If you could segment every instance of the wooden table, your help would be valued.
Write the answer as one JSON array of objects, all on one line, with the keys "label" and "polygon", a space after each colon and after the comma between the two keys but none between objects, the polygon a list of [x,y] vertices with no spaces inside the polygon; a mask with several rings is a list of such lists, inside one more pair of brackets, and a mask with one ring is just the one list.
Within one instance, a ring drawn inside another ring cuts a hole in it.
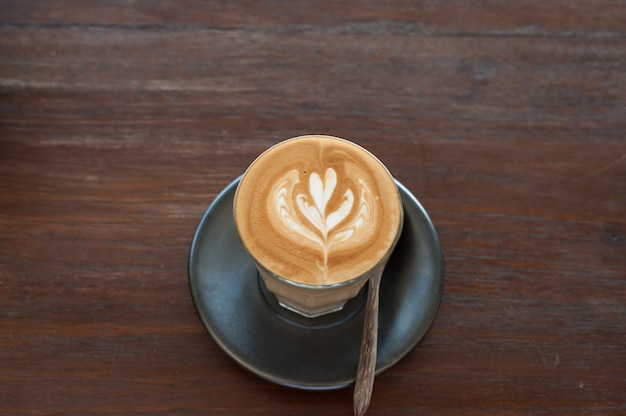
[{"label": "wooden table", "polygon": [[439,313],[427,336],[410,354],[376,380],[370,415],[624,415],[626,409],[626,5],[623,0],[433,1],[414,2],[248,1],[40,1],[0,0],[0,414],[34,415],[81,414],[350,415],[352,389],[317,392],[295,390],[266,382],[237,365],[212,340],[196,315],[187,284],[187,256],[196,225],[211,202],[261,151],[281,140],[305,133],[327,133],[351,139],[377,154],[426,207],[437,229],[445,258],[445,293]]}]

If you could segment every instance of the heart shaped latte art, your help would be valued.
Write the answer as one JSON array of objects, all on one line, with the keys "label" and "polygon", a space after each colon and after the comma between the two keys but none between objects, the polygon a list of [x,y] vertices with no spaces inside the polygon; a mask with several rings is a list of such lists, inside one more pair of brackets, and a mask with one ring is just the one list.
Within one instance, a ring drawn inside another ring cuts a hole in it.
[{"label": "heart shaped latte art", "polygon": [[334,246],[356,237],[359,233],[366,232],[364,225],[370,220],[372,207],[372,194],[362,179],[356,179],[357,190],[350,188],[338,189],[337,172],[332,168],[327,168],[322,177],[318,172],[312,172],[308,178],[308,186],[298,187],[300,191],[295,191],[296,185],[300,184],[300,176],[297,170],[288,171],[279,181],[272,194],[268,208],[273,210],[284,230],[314,243],[320,251],[321,259],[319,267],[326,278],[328,274],[328,258]]}]

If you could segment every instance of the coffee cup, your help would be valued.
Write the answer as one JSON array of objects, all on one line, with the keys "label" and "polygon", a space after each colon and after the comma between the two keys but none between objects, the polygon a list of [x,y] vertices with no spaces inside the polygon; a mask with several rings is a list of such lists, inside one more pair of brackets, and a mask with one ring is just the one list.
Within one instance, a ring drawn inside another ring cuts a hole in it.
[{"label": "coffee cup", "polygon": [[234,202],[234,219],[240,239],[253,260],[265,286],[276,298],[279,305],[308,318],[312,318],[336,312],[359,293],[373,273],[381,272],[397,243],[403,225],[403,211],[400,195],[394,179],[382,162],[366,149],[350,141],[336,137],[321,135],[307,135],[285,140],[269,148],[254,160],[244,173],[236,190]]}]

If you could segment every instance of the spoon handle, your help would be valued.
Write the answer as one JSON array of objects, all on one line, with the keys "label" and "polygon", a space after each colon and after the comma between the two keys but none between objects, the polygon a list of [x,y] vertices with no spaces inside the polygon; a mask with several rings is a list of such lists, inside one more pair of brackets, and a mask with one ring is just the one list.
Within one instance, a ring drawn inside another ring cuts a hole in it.
[{"label": "spoon handle", "polygon": [[377,353],[378,321],[379,301],[379,290],[384,264],[378,266],[370,278],[365,314],[360,353],[353,396],[353,408],[355,416],[363,416],[368,408],[370,401],[373,387],[375,372]]}]

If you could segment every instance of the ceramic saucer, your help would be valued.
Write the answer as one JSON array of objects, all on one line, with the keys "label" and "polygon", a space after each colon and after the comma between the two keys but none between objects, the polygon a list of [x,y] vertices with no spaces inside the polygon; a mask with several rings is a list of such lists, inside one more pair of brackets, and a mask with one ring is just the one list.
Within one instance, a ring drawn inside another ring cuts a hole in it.
[{"label": "ceramic saucer", "polygon": [[[202,217],[191,244],[188,267],[191,296],[201,321],[216,343],[235,361],[260,377],[279,384],[303,389],[318,390],[342,388],[353,384],[358,360],[364,312],[361,294],[343,312],[312,321],[290,315],[274,303],[273,297],[260,283],[253,261],[246,252],[238,236],[234,223],[232,210],[234,194],[240,177],[220,193]],[[380,304],[377,373],[390,368],[415,347],[424,336],[435,318],[443,292],[444,275],[442,255],[435,230],[425,210],[414,196],[398,182],[405,213],[403,233],[384,271],[380,292]]]}]

